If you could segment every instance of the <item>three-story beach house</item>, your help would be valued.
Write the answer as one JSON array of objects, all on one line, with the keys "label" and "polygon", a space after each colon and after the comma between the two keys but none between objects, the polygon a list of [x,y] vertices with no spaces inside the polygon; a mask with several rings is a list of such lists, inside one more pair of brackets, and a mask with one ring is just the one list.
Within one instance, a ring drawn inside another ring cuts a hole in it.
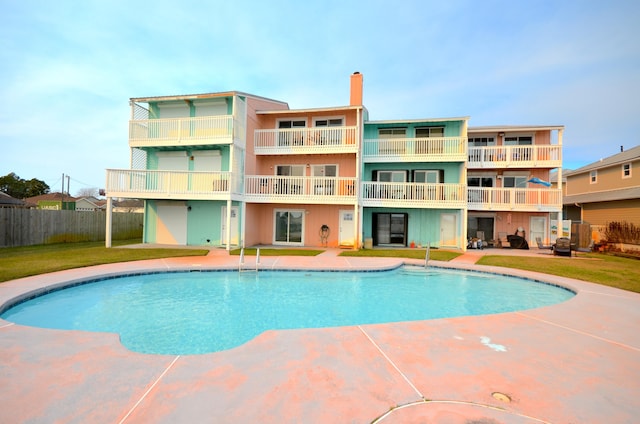
[{"label": "three-story beach house", "polygon": [[[290,109],[287,103],[239,92],[141,98],[131,98],[131,118],[129,126],[130,169],[107,169],[106,197],[109,203],[114,198],[135,198],[145,200],[143,243],[239,247],[263,245],[348,247],[353,248],[380,246],[427,246],[466,249],[469,238],[498,239],[499,233],[512,233],[520,229],[528,236],[549,239],[550,222],[562,209],[561,191],[544,186],[552,169],[561,169],[562,127],[494,127],[468,128],[469,117],[371,121],[363,104],[363,77],[357,72],[351,75],[349,105],[306,109]],[[107,214],[107,246],[111,246],[111,217]]]}]

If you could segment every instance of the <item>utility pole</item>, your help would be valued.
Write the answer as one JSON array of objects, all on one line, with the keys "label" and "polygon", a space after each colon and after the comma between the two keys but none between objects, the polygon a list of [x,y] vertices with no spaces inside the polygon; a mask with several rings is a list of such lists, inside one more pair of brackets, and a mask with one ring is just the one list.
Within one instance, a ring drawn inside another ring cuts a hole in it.
[{"label": "utility pole", "polygon": [[62,177],[62,181],[61,198],[61,210],[65,209],[64,208],[64,195],[65,175],[63,172]]}]

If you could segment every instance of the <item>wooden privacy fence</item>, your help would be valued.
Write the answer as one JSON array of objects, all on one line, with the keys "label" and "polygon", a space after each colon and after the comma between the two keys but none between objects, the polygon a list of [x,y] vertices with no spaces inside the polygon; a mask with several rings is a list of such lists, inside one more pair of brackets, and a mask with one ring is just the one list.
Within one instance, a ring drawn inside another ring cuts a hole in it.
[{"label": "wooden privacy fence", "polygon": [[[102,212],[90,212],[58,210],[21,209],[15,208],[0,208],[0,247],[11,247],[68,242],[97,241],[105,240],[106,230],[106,214]],[[112,240],[119,240],[142,238],[143,222],[143,214],[137,213],[112,213]]]}]

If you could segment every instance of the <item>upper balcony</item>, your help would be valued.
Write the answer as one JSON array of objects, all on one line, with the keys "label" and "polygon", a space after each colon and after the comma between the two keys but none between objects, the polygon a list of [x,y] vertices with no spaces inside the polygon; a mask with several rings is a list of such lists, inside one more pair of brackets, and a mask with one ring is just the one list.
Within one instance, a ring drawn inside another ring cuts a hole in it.
[{"label": "upper balcony", "polygon": [[363,160],[366,162],[464,162],[467,158],[467,142],[465,137],[431,137],[429,138],[409,138],[387,139],[365,139],[363,149]]},{"label": "upper balcony", "polygon": [[561,190],[544,188],[539,189],[519,188],[488,188],[468,187],[468,209],[478,211],[523,211],[531,212],[535,211],[546,212],[562,212],[562,194]]},{"label": "upper balcony", "polygon": [[258,175],[245,176],[245,201],[256,203],[282,203],[305,204],[343,204],[356,202],[356,177],[301,177]]},{"label": "upper balcony", "polygon": [[256,155],[279,155],[302,154],[324,154],[347,153],[356,153],[358,149],[356,126],[338,126],[336,127],[322,127],[279,129],[261,129],[255,131],[254,140],[254,150]]},{"label": "upper balcony", "polygon": [[234,120],[232,115],[223,115],[221,116],[209,116],[185,118],[174,118],[135,120],[129,121],[129,147],[187,146],[232,144],[234,136]]},{"label": "upper balcony", "polygon": [[516,146],[498,146],[476,147],[469,147],[468,152],[468,169],[474,169],[503,168],[556,168],[561,166],[561,146],[557,145],[520,145]]},{"label": "upper balcony", "polygon": [[381,182],[362,182],[362,202],[364,207],[395,207],[445,209],[460,209],[466,207],[465,188],[465,184],[449,183],[403,183]]},{"label": "upper balcony", "polygon": [[215,200],[224,200],[229,199],[231,194],[241,192],[241,179],[235,177],[233,173],[227,172],[162,171],[147,170],[107,169],[106,192],[108,197],[151,199]]}]

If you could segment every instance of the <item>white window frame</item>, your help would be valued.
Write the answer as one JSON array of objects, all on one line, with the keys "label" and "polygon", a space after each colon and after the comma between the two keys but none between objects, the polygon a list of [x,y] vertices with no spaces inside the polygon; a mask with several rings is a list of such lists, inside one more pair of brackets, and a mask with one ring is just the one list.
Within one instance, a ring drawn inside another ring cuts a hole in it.
[{"label": "white window frame", "polygon": [[496,138],[493,136],[477,136],[475,137],[468,137],[468,146],[473,147],[478,147],[495,146],[496,144]]},{"label": "white window frame", "polygon": [[[274,175],[278,176],[301,177],[305,176],[305,165],[299,164],[281,164],[274,167]],[[278,172],[279,168],[289,167],[290,169],[289,174],[279,174]],[[294,172],[297,171],[299,175]]]},{"label": "white window frame", "polygon": [[433,174],[435,174],[435,183],[441,183],[440,178],[440,171],[438,170],[414,170],[413,173],[414,177],[413,178],[414,182],[418,182],[416,176],[418,174],[424,174],[424,181],[420,183],[427,183],[432,184],[428,182],[428,175]]},{"label": "white window frame", "polygon": [[[445,126],[434,126],[432,127],[417,127],[414,129],[414,133],[416,138],[439,138],[444,137],[445,130]],[[431,131],[436,130],[441,130],[442,134],[436,135],[431,135]],[[418,130],[424,131],[428,131],[428,135],[418,135]]]},{"label": "white window frame", "polygon": [[534,135],[524,134],[518,135],[505,135],[503,139],[503,145],[508,146],[527,146],[531,145],[531,146],[535,144],[535,139]]},{"label": "white window frame", "polygon": [[591,170],[589,176],[590,184],[596,184],[597,182],[598,173],[597,170]]},{"label": "white window frame", "polygon": [[[406,138],[407,132],[407,127],[394,127],[392,128],[378,128],[378,138],[384,139]],[[382,132],[390,132],[387,134]]]},{"label": "white window frame", "polygon": [[[345,116],[331,116],[329,117],[318,117],[313,119],[313,126],[322,128],[329,127],[340,127],[345,126]],[[323,122],[327,123],[320,125],[318,124]],[[340,123],[334,122],[340,120]]]},{"label": "white window frame", "polygon": [[[379,170],[377,174],[377,181],[380,182],[392,182],[397,183],[402,182],[406,182],[406,171],[402,170]],[[390,177],[390,181],[381,181],[381,178],[380,180],[382,174],[390,174],[391,178]],[[402,175],[402,181],[395,181],[394,178],[395,175]]]},{"label": "white window frame", "polygon": [[[302,128],[306,128],[307,126],[307,119],[305,118],[300,119],[286,118],[281,118],[276,121],[276,128],[279,129],[285,129]],[[289,122],[291,126],[289,127],[281,127],[281,123]],[[297,125],[294,126],[294,123],[303,123],[303,126]]]},{"label": "white window frame", "polygon": [[[527,188],[527,181],[529,178],[528,176],[516,175],[504,175],[502,179],[503,179],[502,187],[505,188]],[[507,186],[506,184],[506,180],[508,179],[512,179],[513,177],[513,186]]]},{"label": "white window frame", "polygon": [[622,165],[622,178],[624,179],[631,178],[632,176],[632,163],[626,163]]},{"label": "white window frame", "polygon": [[[273,214],[273,229],[272,238],[274,246],[275,245],[303,246],[305,242],[305,209],[274,209]],[[293,213],[300,213],[302,218],[301,229],[301,242],[281,241],[276,241],[277,214],[282,212]]]}]

